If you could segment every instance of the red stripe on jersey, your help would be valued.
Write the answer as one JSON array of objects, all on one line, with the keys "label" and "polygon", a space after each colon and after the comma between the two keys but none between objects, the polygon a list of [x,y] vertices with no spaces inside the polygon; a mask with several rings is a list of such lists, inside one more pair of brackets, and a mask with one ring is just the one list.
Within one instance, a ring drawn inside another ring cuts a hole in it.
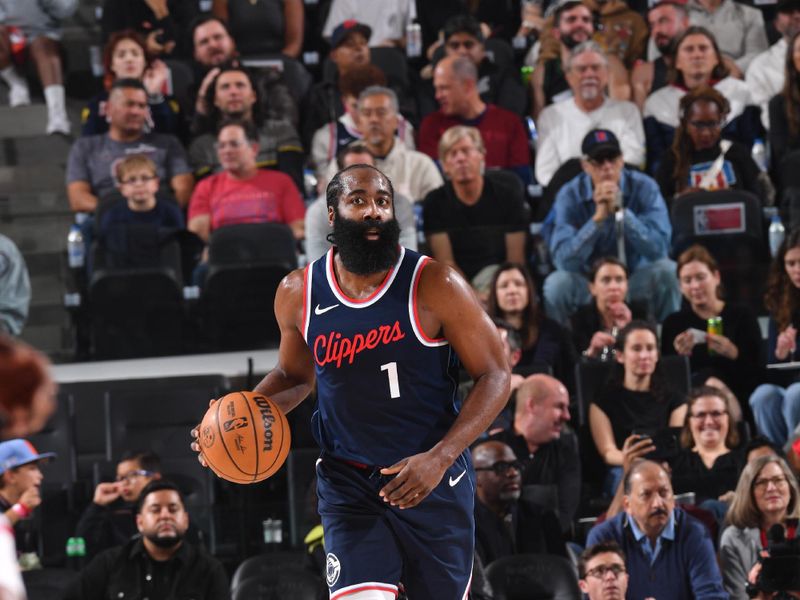
[{"label": "red stripe on jersey", "polygon": [[444,341],[445,337],[437,338],[432,338],[428,337],[423,328],[418,315],[417,302],[417,294],[419,282],[421,278],[422,272],[429,262],[431,258],[425,257],[422,262],[421,266],[417,272],[414,280],[412,283],[413,288],[412,297],[412,306],[414,319],[417,329],[422,337],[426,342],[433,343]]},{"label": "red stripe on jersey", "polygon": [[340,593],[335,593],[330,596],[330,600],[335,600],[364,591],[374,590],[391,593],[396,598],[398,594],[397,588],[393,586],[374,584],[368,584],[366,585],[348,589]]}]

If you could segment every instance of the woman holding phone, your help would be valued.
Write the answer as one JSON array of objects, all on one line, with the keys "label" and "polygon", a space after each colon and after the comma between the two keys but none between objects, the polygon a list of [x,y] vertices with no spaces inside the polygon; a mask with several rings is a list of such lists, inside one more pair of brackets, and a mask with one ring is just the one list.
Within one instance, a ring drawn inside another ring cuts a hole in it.
[{"label": "woman holding phone", "polygon": [[[771,265],[765,297],[765,305],[770,313],[768,341],[768,363],[792,362],[798,359],[797,353],[798,339],[797,325],[800,318],[800,228],[795,228],[788,233]],[[752,394],[749,401],[758,430],[774,444],[783,447],[793,434],[800,420],[800,383],[792,380],[787,386],[772,383],[759,385]]]},{"label": "woman holding phone", "polygon": [[616,342],[616,366],[606,387],[589,406],[589,422],[591,434],[599,454],[610,468],[605,488],[609,496],[613,494],[622,475],[623,454],[622,449],[627,438],[636,430],[659,430],[683,425],[687,409],[684,396],[670,389],[659,366],[658,341],[655,326],[645,321],[633,320],[619,332]]}]

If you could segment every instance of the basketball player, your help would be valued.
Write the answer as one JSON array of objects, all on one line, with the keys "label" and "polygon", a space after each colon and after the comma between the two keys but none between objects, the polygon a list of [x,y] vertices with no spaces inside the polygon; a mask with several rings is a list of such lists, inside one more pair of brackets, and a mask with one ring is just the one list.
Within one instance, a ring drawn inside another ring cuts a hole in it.
[{"label": "basketball player", "polygon": [[[268,395],[286,412],[306,398],[317,375],[318,409],[311,424],[323,453],[317,465],[319,508],[324,528],[327,578],[331,599],[388,600],[397,597],[399,581],[413,600],[461,599],[467,597],[473,561],[473,526],[474,474],[466,448],[489,426],[507,398],[510,377],[499,336],[467,284],[453,269],[399,246],[399,227],[394,217],[392,184],[379,170],[367,165],[353,165],[336,174],[326,191],[334,248],[305,269],[286,276],[275,298],[275,312],[281,331],[278,366],[256,386],[256,391]],[[475,380],[475,386],[459,408],[456,395],[458,358]]]}]

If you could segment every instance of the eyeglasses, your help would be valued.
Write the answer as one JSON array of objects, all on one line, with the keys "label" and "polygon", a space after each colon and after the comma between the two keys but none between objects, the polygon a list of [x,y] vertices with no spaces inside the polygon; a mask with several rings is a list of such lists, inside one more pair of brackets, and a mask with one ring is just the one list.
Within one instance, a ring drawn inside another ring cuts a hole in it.
[{"label": "eyeglasses", "polygon": [[717,129],[721,127],[721,121],[714,121],[711,120],[707,121],[689,121],[689,125],[697,129]]},{"label": "eyeglasses", "polygon": [[508,471],[512,468],[519,472],[522,470],[522,463],[519,461],[507,462],[509,461],[496,461],[493,465],[486,467],[475,468],[475,471],[494,471],[495,475],[501,476],[506,475]]},{"label": "eyeglasses", "polygon": [[720,420],[723,416],[727,415],[727,411],[718,411],[703,411],[690,415],[690,417],[699,421],[702,421],[706,419],[706,417],[711,417],[714,421]]},{"label": "eyeglasses", "polygon": [[136,176],[121,180],[121,184],[128,185],[132,185],[136,184],[145,183],[157,179],[157,176],[146,176]]},{"label": "eyeglasses", "polygon": [[781,488],[789,484],[787,480],[784,476],[778,476],[771,478],[764,478],[755,480],[753,487],[761,491],[765,491],[771,484],[777,488]]},{"label": "eyeglasses", "polygon": [[229,141],[219,141],[214,143],[215,149],[220,150],[227,148],[238,149],[245,146],[247,143],[239,140],[233,140]]},{"label": "eyeglasses", "polygon": [[587,161],[592,165],[596,167],[600,167],[608,163],[614,163],[619,159],[621,155],[615,155],[613,156],[607,156],[595,158],[588,158],[587,156]]},{"label": "eyeglasses", "polygon": [[119,482],[125,481],[125,482],[129,483],[137,477],[148,477],[154,475],[154,472],[149,471],[145,470],[135,470],[122,475],[116,477],[116,481]]},{"label": "eyeglasses", "polygon": [[615,578],[626,572],[625,566],[620,564],[611,564],[609,565],[601,565],[587,571],[586,573],[586,577],[593,577],[601,579],[609,572],[613,574]]}]

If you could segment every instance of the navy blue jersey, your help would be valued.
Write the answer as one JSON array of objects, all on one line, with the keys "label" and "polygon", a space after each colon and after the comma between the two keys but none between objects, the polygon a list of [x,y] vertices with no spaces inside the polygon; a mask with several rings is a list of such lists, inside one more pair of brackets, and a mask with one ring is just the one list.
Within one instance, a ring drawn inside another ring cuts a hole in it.
[{"label": "navy blue jersey", "polygon": [[334,248],[306,268],[304,296],[304,337],[314,357],[318,386],[318,408],[313,419],[313,431],[322,450],[336,457],[374,466],[388,466],[403,458],[428,450],[440,440],[453,424],[458,411],[457,393],[458,361],[447,340],[426,338],[416,316],[416,290],[422,270],[430,258],[402,247],[399,259],[380,286],[370,297],[360,300],[349,298],[339,288],[333,269]]}]

